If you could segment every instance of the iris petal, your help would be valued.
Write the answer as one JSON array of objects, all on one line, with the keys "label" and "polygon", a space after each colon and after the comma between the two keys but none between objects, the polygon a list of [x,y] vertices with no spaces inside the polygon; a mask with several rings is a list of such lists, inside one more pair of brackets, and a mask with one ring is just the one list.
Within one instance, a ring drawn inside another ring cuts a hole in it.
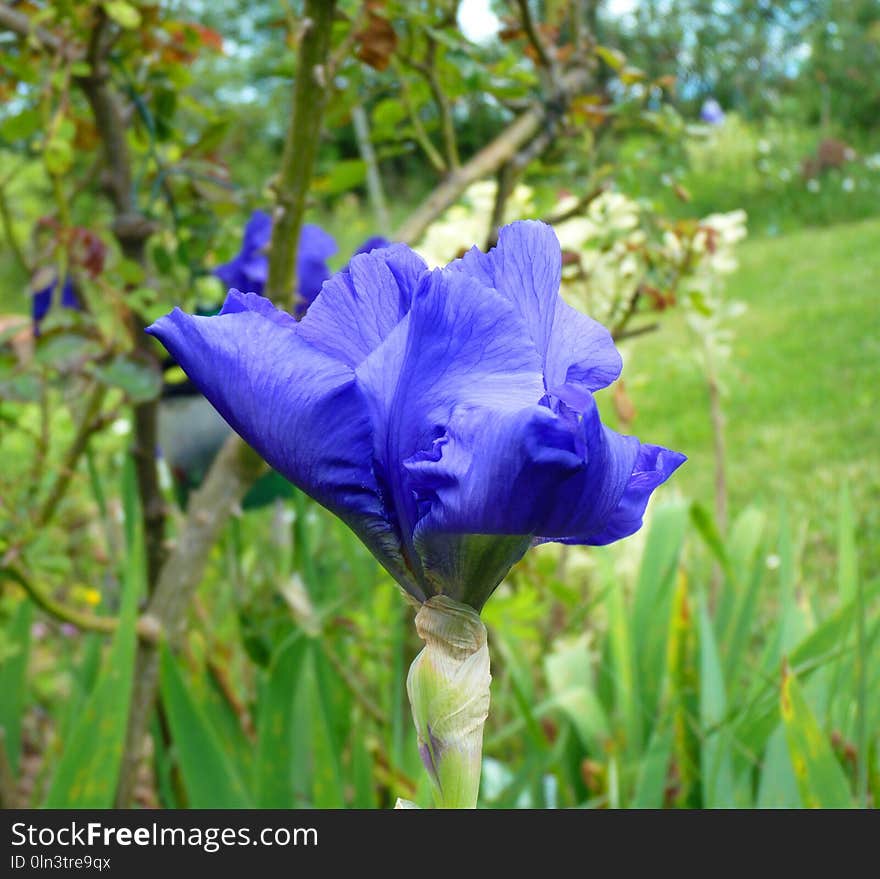
[{"label": "iris petal", "polygon": [[398,580],[404,581],[408,578],[400,563],[398,541],[386,519],[370,462],[372,450],[371,429],[364,400],[350,368],[317,350],[299,336],[295,322],[262,297],[231,292],[221,315],[210,317],[190,316],[176,309],[146,330],[156,336],[222,416],[271,466],[349,524]]},{"label": "iris petal", "polygon": [[501,228],[497,246],[487,253],[474,248],[449,267],[467,273],[509,298],[523,318],[543,359],[547,389],[553,394],[555,388],[567,383],[577,382],[586,390],[593,391],[607,386],[619,376],[622,362],[608,330],[597,322],[567,305],[559,295],[561,276],[561,248],[552,227],[538,221],[520,221]]},{"label": "iris petal", "polygon": [[580,544],[599,545],[618,538],[605,539],[610,532],[626,530],[636,519],[640,521],[651,492],[669,476],[684,460],[683,455],[653,446],[643,446],[636,437],[621,435],[602,424],[594,402],[591,398],[582,415],[561,406],[563,416],[575,420],[578,442],[581,447],[585,468],[562,484],[556,493],[550,516],[540,529],[541,539]]},{"label": "iris petal", "polygon": [[426,268],[422,259],[404,245],[393,246],[353,257],[347,269],[336,274],[327,282],[301,322],[301,335],[316,347],[355,368],[384,340],[410,309],[413,292]]},{"label": "iris petal", "polygon": [[326,261],[337,252],[336,242],[330,235],[318,226],[313,224],[304,224],[301,230],[297,255],[297,273],[298,293],[302,301],[300,310],[304,312],[319,294],[323,283],[332,275]]},{"label": "iris petal", "polygon": [[675,470],[685,462],[686,456],[680,453],[662,447],[645,444],[640,446],[635,466],[620,501],[607,518],[602,528],[589,536],[588,543],[592,545],[604,545],[629,536],[641,528],[644,514],[648,501],[653,491],[670,477]]},{"label": "iris petal", "polygon": [[431,588],[479,609],[514,564],[530,546],[537,527],[545,521],[560,483],[584,466],[570,429],[545,406],[531,406],[511,414],[474,409],[457,411],[445,434],[430,451],[420,453],[405,463],[421,505],[427,510],[415,527],[414,544],[423,565],[424,575]]},{"label": "iris petal", "polygon": [[418,571],[421,567],[411,541],[419,510],[415,491],[403,462],[432,447],[433,441],[444,434],[456,412],[477,408],[501,415],[538,403],[544,393],[539,357],[520,318],[506,299],[462,273],[437,271],[423,275],[408,315],[357,368],[358,381],[371,405],[377,470],[386,483],[406,543],[411,566]]}]

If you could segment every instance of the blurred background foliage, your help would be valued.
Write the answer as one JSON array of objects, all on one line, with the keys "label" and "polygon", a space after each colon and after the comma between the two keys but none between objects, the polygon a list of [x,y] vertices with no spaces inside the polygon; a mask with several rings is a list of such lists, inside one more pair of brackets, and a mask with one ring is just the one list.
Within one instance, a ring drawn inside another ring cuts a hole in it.
[{"label": "blurred background foliage", "polygon": [[[608,423],[688,453],[689,461],[650,509],[644,530],[619,546],[588,550],[547,545],[531,552],[486,605],[494,677],[481,801],[495,807],[840,807],[876,805],[880,787],[880,545],[877,390],[880,253],[880,4],[875,0],[546,0],[542,2],[345,0],[337,4],[328,56],[319,73],[327,103],[305,217],[336,238],[335,270],[371,235],[408,241],[436,265],[493,240],[499,223],[526,216],[553,221],[564,249],[563,295],[613,328],[625,357],[624,378],[600,401]],[[212,271],[236,253],[250,212],[275,202],[306,18],[301,2],[22,2],[0,3],[0,794],[4,806],[387,807],[399,796],[429,803],[405,696],[405,672],[418,648],[409,605],[347,528],[301,494],[275,486],[225,499],[215,532],[175,614],[158,600],[169,561],[207,513],[197,489],[225,435],[200,408],[174,409],[176,377],[140,328],[172,307],[216,309],[224,291]],[[60,279],[71,278],[77,307],[63,307]],[[131,742],[132,718],[139,709],[147,734]],[[55,298],[44,316],[34,308],[47,287]],[[170,436],[192,440],[176,459]],[[539,123],[516,139],[530,113]]]}]

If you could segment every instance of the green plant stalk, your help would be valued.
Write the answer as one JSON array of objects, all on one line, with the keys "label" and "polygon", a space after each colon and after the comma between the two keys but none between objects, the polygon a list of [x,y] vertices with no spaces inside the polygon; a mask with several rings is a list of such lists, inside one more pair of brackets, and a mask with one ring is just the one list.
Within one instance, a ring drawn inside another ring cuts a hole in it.
[{"label": "green plant stalk", "polygon": [[291,123],[284,146],[277,188],[277,201],[274,220],[273,240],[269,255],[269,270],[265,295],[280,304],[292,296],[291,309],[297,304],[296,269],[298,242],[308,192],[319,144],[322,121],[332,83],[327,82],[327,61],[336,0],[306,0],[292,104]]},{"label": "green plant stalk", "polygon": [[431,779],[437,808],[476,808],[481,772],[483,727],[489,710],[491,680],[486,629],[475,610],[443,596],[434,596],[421,605],[415,619],[416,629],[426,645],[412,663],[407,680],[407,690],[417,733],[420,755]]}]

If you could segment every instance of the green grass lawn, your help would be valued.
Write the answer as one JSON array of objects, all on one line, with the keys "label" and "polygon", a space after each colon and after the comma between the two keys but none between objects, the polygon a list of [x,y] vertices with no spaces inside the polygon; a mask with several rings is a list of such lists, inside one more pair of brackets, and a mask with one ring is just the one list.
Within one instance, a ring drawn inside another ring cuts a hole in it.
[{"label": "green grass lawn", "polygon": [[[859,519],[861,573],[871,578],[880,571],[880,517],[877,503],[880,498],[880,425],[877,408],[880,373],[880,221],[872,221],[797,232],[784,237],[746,242],[741,249],[741,267],[728,284],[729,297],[745,302],[749,308],[735,323],[736,338],[731,362],[724,373],[728,477],[732,514],[753,502],[772,513],[784,502],[795,521],[807,526],[806,573],[833,582],[836,510],[841,482],[849,481]],[[691,459],[674,479],[683,492],[711,506],[713,478],[712,440],[704,378],[690,353],[694,341],[679,313],[665,320],[659,333],[631,343],[624,376],[638,413],[632,429],[647,438],[686,452]]]}]

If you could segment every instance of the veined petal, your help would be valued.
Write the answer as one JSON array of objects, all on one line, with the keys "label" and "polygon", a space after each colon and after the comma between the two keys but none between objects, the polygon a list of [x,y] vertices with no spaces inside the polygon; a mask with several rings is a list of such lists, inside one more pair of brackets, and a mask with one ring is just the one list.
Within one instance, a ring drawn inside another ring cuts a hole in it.
[{"label": "veined petal", "polygon": [[638,529],[650,494],[659,485],[685,460],[685,456],[659,447],[642,445],[636,437],[620,435],[601,423],[595,404],[590,397],[590,405],[585,406],[583,415],[578,415],[562,405],[563,415],[577,421],[576,435],[586,468],[561,484],[555,495],[551,515],[538,532],[542,541],[548,540],[578,544],[601,545],[631,534]]},{"label": "veined petal", "polygon": [[[498,417],[538,403],[544,393],[539,357],[520,318],[506,299],[468,276],[457,272],[435,271],[423,276],[407,316],[357,369],[357,377],[371,407],[377,473],[387,486],[405,543],[412,534],[419,516],[416,493],[403,463],[431,447],[434,441],[445,434],[456,413],[476,409],[488,410]],[[411,542],[407,548],[411,566],[418,571],[419,564]]]},{"label": "veined petal", "polygon": [[428,452],[420,453],[405,463],[421,505],[426,511],[415,528],[415,547],[422,562],[425,579],[436,590],[479,609],[514,564],[532,543],[532,536],[547,519],[559,485],[585,466],[576,449],[573,431],[545,406],[531,406],[517,412],[498,414],[481,410],[458,410],[444,434]]},{"label": "veined petal", "polygon": [[597,322],[567,305],[559,294],[561,279],[561,248],[552,227],[537,221],[520,221],[501,228],[497,246],[485,254],[475,247],[449,268],[467,273],[509,298],[523,318],[542,357],[548,391],[567,383],[577,383],[589,392],[605,387],[619,376],[622,362],[608,330]]},{"label": "veined petal", "polygon": [[604,545],[629,536],[640,529],[647,504],[653,491],[670,477],[675,470],[685,462],[686,456],[678,452],[652,445],[641,445],[635,466],[620,501],[607,519],[603,528],[589,536],[589,545]]},{"label": "veined petal", "polygon": [[585,467],[560,486],[554,497],[550,514],[537,533],[550,540],[591,535],[603,527],[607,519],[619,503],[635,466],[640,446],[638,438],[621,435],[602,424],[594,399],[590,395],[584,404],[582,413],[573,411],[564,405],[560,407],[560,417],[568,419],[572,424],[576,441]]},{"label": "veined petal", "polygon": [[585,468],[572,429],[547,407],[534,405],[517,411],[503,413],[481,409],[462,409],[455,412],[445,433],[429,450],[421,451],[404,463],[420,501],[428,509],[416,528],[420,532],[532,535],[547,521],[559,485],[572,475]]},{"label": "veined petal", "polygon": [[370,464],[373,445],[367,407],[350,368],[317,350],[300,337],[294,320],[261,297],[232,292],[221,314],[213,317],[191,316],[176,309],[146,330],[160,340],[198,388],[228,422],[271,466],[349,524],[396,578],[406,586],[407,576],[400,563],[398,542],[383,513],[377,483]]},{"label": "veined petal", "polygon": [[499,292],[511,301],[526,325],[536,348],[544,357],[549,347],[561,279],[561,249],[551,226],[535,221],[519,221],[503,227],[500,231],[497,245],[486,254],[474,247],[459,260],[451,264],[450,268],[466,272]]},{"label": "veined petal", "polygon": [[426,267],[420,257],[404,245],[393,245],[353,257],[347,269],[337,273],[326,283],[301,322],[301,336],[317,348],[355,368],[376,348],[400,322],[410,309],[413,294]]}]

